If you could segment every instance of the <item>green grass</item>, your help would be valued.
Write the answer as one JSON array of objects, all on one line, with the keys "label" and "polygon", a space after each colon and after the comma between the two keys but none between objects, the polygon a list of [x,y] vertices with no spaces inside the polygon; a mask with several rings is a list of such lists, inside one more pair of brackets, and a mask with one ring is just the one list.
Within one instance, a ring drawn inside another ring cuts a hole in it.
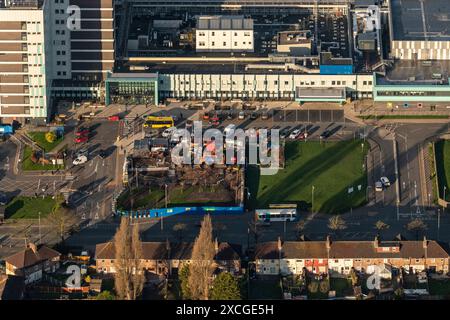
[{"label": "green grass", "polygon": [[186,186],[183,188],[179,187],[172,189],[169,193],[169,204],[173,206],[182,205],[217,205],[226,203],[230,203],[230,201],[225,200],[222,196],[230,193],[221,186],[210,186],[206,187],[198,186]]},{"label": "green grass", "polygon": [[257,280],[250,280],[249,299],[252,300],[273,299],[277,300],[282,299],[282,290],[280,284],[280,279],[269,280],[265,280],[259,279]]},{"label": "green grass", "polygon": [[[117,201],[117,206],[119,210],[144,209],[159,208],[164,205],[164,190],[152,188],[150,193],[148,189],[145,190],[141,189],[133,189],[130,193],[129,189],[120,195]],[[130,200],[132,198],[135,200],[132,204]]]},{"label": "green grass", "polygon": [[394,115],[375,115],[359,116],[357,117],[366,120],[377,119],[375,120],[390,119],[447,119],[450,117],[447,115],[398,115],[392,114]]},{"label": "green grass", "polygon": [[63,141],[63,137],[61,136],[56,139],[53,143],[49,143],[45,138],[45,136],[46,132],[29,132],[28,135],[31,139],[37,143],[41,148],[43,148],[45,152],[49,152],[54,148],[60,143]]},{"label": "green grass", "polygon": [[438,193],[442,198],[444,195],[444,188],[446,188],[445,197],[446,201],[450,201],[450,187],[449,189],[450,183],[450,140],[439,140],[435,145],[436,158],[437,172],[439,187]]},{"label": "green grass", "polygon": [[339,278],[331,277],[330,280],[330,290],[332,290],[336,291],[336,296],[338,297],[342,297],[353,294],[353,292],[351,284],[351,280],[346,278]]},{"label": "green grass", "polygon": [[41,218],[42,218],[49,214],[52,210],[56,203],[56,201],[50,197],[45,197],[44,199],[41,197],[36,198],[32,197],[26,197],[20,196],[15,198],[14,198],[12,202],[7,206],[5,210],[5,214],[6,218],[17,219],[37,219],[39,216],[39,211],[41,214]]},{"label": "green grass", "polygon": [[33,151],[31,147],[25,145],[23,153],[22,165],[22,169],[26,171],[41,170],[49,170],[64,169],[64,166],[62,165],[45,164],[35,163],[31,160],[31,158]]},{"label": "green grass", "polygon": [[[363,167],[364,160],[368,147],[367,143],[361,147],[361,140],[352,141],[330,142],[322,143],[313,141],[307,142],[286,142],[285,150],[286,166],[275,175],[271,176],[260,176],[258,167],[250,167],[247,172],[247,185],[250,191],[250,199],[249,204],[251,208],[264,208],[275,203],[296,203],[299,209],[305,211],[311,210],[312,202],[312,186],[314,186],[314,195],[313,208],[314,212],[335,213],[341,213],[362,205],[366,202],[366,194],[367,178],[366,171]],[[348,187],[354,187],[353,193],[348,194]],[[361,190],[356,189],[361,184]]]},{"label": "green grass", "polygon": [[428,282],[429,289],[429,293],[432,295],[441,295],[450,296],[450,280],[448,279],[439,280],[433,279],[430,278]]}]

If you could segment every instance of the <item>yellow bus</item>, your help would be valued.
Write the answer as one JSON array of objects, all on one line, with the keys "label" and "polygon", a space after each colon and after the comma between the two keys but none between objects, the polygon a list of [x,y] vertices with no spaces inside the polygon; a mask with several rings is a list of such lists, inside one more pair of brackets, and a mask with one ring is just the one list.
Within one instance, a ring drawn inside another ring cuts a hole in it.
[{"label": "yellow bus", "polygon": [[144,124],[144,127],[148,127],[154,129],[169,128],[174,126],[174,121],[172,117],[170,116],[162,117],[152,116],[148,116]]}]

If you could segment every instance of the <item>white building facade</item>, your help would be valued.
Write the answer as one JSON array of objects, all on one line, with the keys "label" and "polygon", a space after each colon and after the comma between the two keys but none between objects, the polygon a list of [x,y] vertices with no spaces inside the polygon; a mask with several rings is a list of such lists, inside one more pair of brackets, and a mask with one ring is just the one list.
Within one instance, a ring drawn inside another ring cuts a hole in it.
[{"label": "white building facade", "polygon": [[45,23],[48,12],[43,4],[43,7],[30,8],[12,7],[0,8],[0,118],[4,122],[26,118],[47,118],[47,112],[50,101],[50,97],[51,71],[49,67],[47,52],[50,45],[47,35],[48,27]]},{"label": "white building facade", "polygon": [[198,18],[196,32],[196,52],[254,52],[254,41],[253,20],[245,18],[241,16],[203,16]]}]

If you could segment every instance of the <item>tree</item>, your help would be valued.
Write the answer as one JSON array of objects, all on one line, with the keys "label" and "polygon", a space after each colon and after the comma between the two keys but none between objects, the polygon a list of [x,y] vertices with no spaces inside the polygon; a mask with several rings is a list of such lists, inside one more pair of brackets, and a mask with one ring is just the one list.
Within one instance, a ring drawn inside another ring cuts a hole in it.
[{"label": "tree", "polygon": [[345,220],[338,215],[336,215],[329,218],[328,228],[336,232],[338,232],[347,228],[347,226]]},{"label": "tree", "polygon": [[375,224],[375,228],[378,232],[379,234],[383,231],[389,229],[390,226],[381,220],[378,220]]},{"label": "tree", "polygon": [[52,131],[45,133],[45,138],[47,142],[52,143],[54,143],[55,142],[57,138],[56,134]]},{"label": "tree", "polygon": [[142,265],[142,244],[139,235],[138,225],[136,224],[131,228],[128,218],[122,218],[120,226],[114,237],[115,258],[114,265],[116,271],[115,276],[115,288],[117,295],[120,299],[135,300],[141,295],[145,279],[144,274],[144,269]]},{"label": "tree", "polygon": [[407,230],[411,232],[415,232],[416,236],[416,240],[420,239],[419,238],[419,234],[421,231],[425,231],[427,228],[427,226],[421,219],[417,218],[408,223],[406,226]]},{"label": "tree", "polygon": [[299,235],[303,232],[306,227],[306,222],[303,220],[299,220],[301,221],[298,221],[296,225],[297,235]]},{"label": "tree", "polygon": [[209,291],[214,268],[214,263],[215,249],[212,232],[212,224],[210,215],[206,215],[201,224],[201,228],[199,234],[194,243],[192,251],[191,263],[189,265],[189,281],[188,281],[191,294],[191,299],[197,300],[198,299],[207,300],[209,297]]},{"label": "tree", "polygon": [[114,294],[109,291],[105,290],[98,294],[94,299],[97,300],[115,300],[116,298]]},{"label": "tree", "polygon": [[185,223],[177,223],[173,226],[173,230],[177,235],[180,243],[182,241],[183,233],[187,228],[187,224]]},{"label": "tree", "polygon": [[241,298],[240,288],[238,279],[228,272],[222,272],[213,280],[213,286],[211,290],[211,300],[240,300]]},{"label": "tree", "polygon": [[65,238],[64,238],[70,226],[74,225],[76,221],[76,217],[72,213],[70,209],[65,205],[65,201],[62,195],[58,195],[56,198],[56,203],[52,209],[51,213],[49,214],[47,218],[50,224],[54,226],[58,233],[61,239],[61,242],[64,242]]},{"label": "tree", "polygon": [[179,277],[181,288],[181,293],[182,299],[190,299],[191,296],[189,286],[189,274],[190,274],[189,270],[189,266],[190,265],[186,264],[180,269],[179,273]]},{"label": "tree", "polygon": [[357,273],[354,268],[352,268],[350,273],[350,277],[351,281],[353,287],[357,286],[359,282],[359,277]]}]

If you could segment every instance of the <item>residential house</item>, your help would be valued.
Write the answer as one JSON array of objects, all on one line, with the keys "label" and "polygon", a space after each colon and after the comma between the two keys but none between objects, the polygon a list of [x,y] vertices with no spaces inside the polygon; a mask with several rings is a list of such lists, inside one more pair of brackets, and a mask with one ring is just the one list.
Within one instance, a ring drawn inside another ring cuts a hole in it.
[{"label": "residential house", "polygon": [[[147,272],[159,275],[177,274],[184,264],[191,262],[193,243],[171,243],[167,241],[165,242],[142,242],[142,262],[143,267]],[[239,273],[241,269],[241,255],[242,249],[240,245],[230,244],[226,242],[220,242],[215,241],[215,248],[216,253],[215,260],[217,269],[223,271],[227,271],[235,273]],[[115,251],[113,241],[96,245],[95,259],[97,272],[104,273],[115,273]]]},{"label": "residential house", "polygon": [[330,271],[348,275],[352,268],[369,273],[377,267],[383,270],[387,268],[396,269],[402,268],[408,272],[416,273],[426,269],[431,271],[448,273],[449,269],[449,253],[446,248],[438,242],[424,238],[422,241],[408,241],[404,240],[392,241],[380,241],[378,237],[371,241],[331,241],[330,236],[324,241],[306,241],[296,242],[292,241],[282,242],[270,242],[260,243],[256,248],[255,254],[256,272],[260,275],[301,274],[305,268],[310,272],[318,274]]},{"label": "residential house", "polygon": [[27,248],[5,259],[6,265],[6,274],[9,275],[20,276],[24,278],[25,285],[31,283],[41,280],[44,272],[55,272],[59,267],[61,254],[54,250],[45,246],[37,246],[31,242]]}]

